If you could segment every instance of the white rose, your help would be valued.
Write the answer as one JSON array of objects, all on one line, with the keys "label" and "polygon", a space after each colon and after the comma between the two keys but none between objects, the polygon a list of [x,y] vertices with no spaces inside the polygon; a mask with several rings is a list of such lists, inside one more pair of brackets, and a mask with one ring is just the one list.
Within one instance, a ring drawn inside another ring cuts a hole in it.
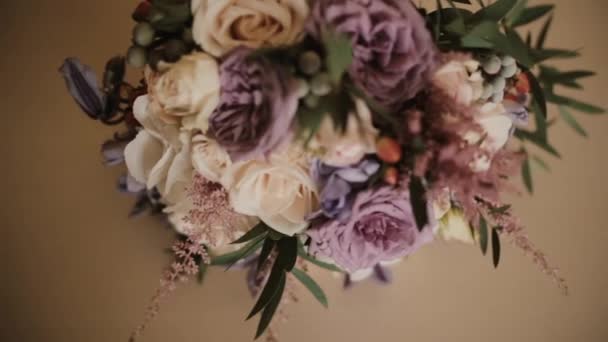
[{"label": "white rose", "polygon": [[299,153],[286,152],[273,155],[266,161],[253,160],[237,163],[228,168],[222,178],[222,183],[229,192],[230,201],[235,211],[244,215],[257,216],[270,227],[281,233],[292,236],[305,230],[309,224],[306,218],[318,208],[318,194],[314,183],[309,175],[308,160]]},{"label": "white rose", "polygon": [[154,113],[153,106],[150,105],[148,95],[138,97],[134,105],[134,114],[137,120],[142,124],[143,128],[137,135],[135,139],[129,143],[125,149],[125,161],[131,176],[137,181],[146,185],[148,189],[157,188],[166,203],[171,204],[176,203],[182,199],[186,188],[191,181],[193,173],[193,169],[190,156],[191,133],[179,130],[175,125],[169,125],[160,120]]},{"label": "white rose", "polygon": [[306,0],[192,0],[192,12],[194,17],[193,28],[193,36],[195,41],[207,52],[218,58],[238,46],[246,46],[252,48],[257,48],[267,46],[273,46],[290,45],[303,37],[303,28],[309,13],[309,8]]},{"label": "white rose", "polygon": [[[474,119],[482,128],[483,134],[476,132],[467,132],[464,137],[470,144],[476,144],[483,140],[480,146],[492,156],[506,145],[511,135],[511,131],[513,127],[513,122],[503,105],[499,103],[489,102],[477,107],[477,111]],[[488,170],[492,160],[486,156],[482,156],[474,162],[472,167],[475,171],[480,172]]]},{"label": "white rose", "polygon": [[321,159],[324,163],[332,166],[341,167],[352,165],[358,162],[367,154],[376,153],[376,140],[378,136],[378,131],[372,124],[372,118],[370,110],[363,100],[355,99],[356,113],[349,114],[345,132],[338,132],[330,115],[326,115],[315,137],[313,146],[321,149],[322,153]]},{"label": "white rose", "polygon": [[196,171],[210,181],[215,182],[219,182],[224,171],[232,165],[230,157],[226,151],[214,140],[202,134],[198,134],[193,138],[192,159],[193,164]]},{"label": "white rose", "polygon": [[206,133],[208,126],[208,119],[219,103],[220,91],[219,69],[218,64],[213,57],[203,53],[196,53],[191,55],[183,56],[176,64],[166,64],[161,67],[162,71],[158,74],[148,69],[146,74],[149,87],[149,94],[152,100],[156,102],[161,110],[159,114],[162,119],[169,123],[179,123],[187,129],[198,129]]},{"label": "white rose", "polygon": [[436,235],[444,240],[449,241],[451,240],[471,244],[475,243],[475,239],[472,232],[470,225],[467,221],[462,211],[458,209],[451,209],[439,222],[439,227],[436,233]]},{"label": "white rose", "polygon": [[448,62],[438,70],[434,76],[433,82],[445,91],[449,96],[462,105],[469,106],[481,98],[483,91],[483,79],[481,71],[479,69],[479,62],[472,59],[464,61],[456,60]]}]

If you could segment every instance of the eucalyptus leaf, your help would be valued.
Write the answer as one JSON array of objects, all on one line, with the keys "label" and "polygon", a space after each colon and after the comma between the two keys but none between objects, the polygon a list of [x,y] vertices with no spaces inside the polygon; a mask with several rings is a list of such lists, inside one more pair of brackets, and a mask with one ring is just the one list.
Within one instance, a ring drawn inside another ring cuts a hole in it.
[{"label": "eucalyptus leaf", "polygon": [[275,262],[275,266],[279,267],[286,271],[291,271],[294,267],[296,263],[298,254],[298,238],[294,236],[281,239],[277,242],[277,246],[279,253]]},{"label": "eucalyptus leaf", "polygon": [[517,0],[498,0],[475,13],[469,20],[469,22],[479,22],[484,20],[489,21],[500,22],[514,7],[517,3]]},{"label": "eucalyptus leaf", "polygon": [[257,266],[257,270],[260,270],[261,268],[268,259],[274,248],[276,244],[276,241],[270,238],[266,238],[262,247],[262,249],[259,256]]}]

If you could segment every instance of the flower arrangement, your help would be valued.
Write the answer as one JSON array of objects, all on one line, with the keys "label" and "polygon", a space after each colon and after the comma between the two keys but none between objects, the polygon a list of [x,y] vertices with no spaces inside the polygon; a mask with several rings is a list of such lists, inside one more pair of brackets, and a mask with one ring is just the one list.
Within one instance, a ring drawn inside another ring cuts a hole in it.
[{"label": "flower arrangement", "polygon": [[[521,174],[525,188],[533,192],[532,165],[547,167],[545,162],[527,149],[531,144],[556,157],[559,153],[549,141],[547,104],[558,105],[560,117],[582,135],[587,135],[570,111],[602,114],[604,109],[558,94],[558,87],[582,88],[579,81],[595,73],[585,70],[563,71],[549,65],[551,60],[577,57],[580,52],[544,47],[552,19],[553,5],[528,6],[526,0],[471,1],[467,0],[437,1],[433,11],[406,0],[144,0],[134,10],[133,44],[125,55],[109,59],[100,85],[94,71],[74,58],[67,58],[60,70],[75,101],[90,118],[122,128],[101,147],[106,165],[126,164],[128,171],[119,181],[119,189],[138,198],[131,214],[160,213],[180,235],[174,247],[176,260],[165,275],[144,322],[132,336],[134,341],[176,283],[198,273],[200,280],[209,266],[248,268],[248,284],[257,301],[248,318],[261,314],[256,338],[264,334],[281,304],[289,300],[294,282],[300,282],[326,307],[327,297],[306,270],[312,265],[345,275],[345,285],[373,276],[384,282],[391,278],[387,267],[435,240],[452,240],[479,246],[484,255],[489,251],[495,267],[500,262],[501,241],[506,240],[520,248],[567,292],[565,281],[526,236],[510,205],[501,199],[505,192],[521,193],[516,176]],[[523,26],[538,20],[545,20],[539,36],[520,36]],[[140,81],[133,85],[126,81],[127,65],[144,71]]]}]

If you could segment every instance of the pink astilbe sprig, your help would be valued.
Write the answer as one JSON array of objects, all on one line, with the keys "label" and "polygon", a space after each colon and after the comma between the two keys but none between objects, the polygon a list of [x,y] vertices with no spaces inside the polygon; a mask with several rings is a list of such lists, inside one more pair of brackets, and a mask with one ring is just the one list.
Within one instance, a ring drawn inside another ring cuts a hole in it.
[{"label": "pink astilbe sprig", "polygon": [[199,263],[210,264],[211,260],[204,246],[198,243],[198,239],[189,238],[187,241],[176,241],[172,247],[172,250],[175,256],[175,261],[164,271],[160,282],[160,286],[152,298],[150,304],[147,309],[143,321],[132,334],[129,341],[134,342],[143,332],[147,326],[159,313],[162,302],[172,293],[176,290],[178,284],[186,282],[200,271]]},{"label": "pink astilbe sprig", "polygon": [[[196,236],[210,246],[216,246],[220,244],[233,241],[238,238],[239,224],[243,219],[242,215],[237,214],[232,208],[229,202],[228,194],[221,184],[211,182],[199,174],[195,174],[192,184],[187,190],[187,195],[192,203],[191,209],[187,213],[182,219],[182,227],[183,233],[189,236]],[[221,232],[215,229],[217,227],[221,227]]]},{"label": "pink astilbe sprig", "polygon": [[[522,250],[526,255],[530,256],[535,264],[554,281],[560,290],[567,296],[569,289],[565,279],[560,275],[559,268],[552,266],[543,252],[530,241],[524,227],[518,218],[513,215],[511,207],[500,203],[492,204],[482,201],[478,201],[480,213],[492,222],[494,226],[500,227],[499,232],[504,236],[509,238],[510,243]],[[506,208],[503,210],[497,210],[497,208]]]}]

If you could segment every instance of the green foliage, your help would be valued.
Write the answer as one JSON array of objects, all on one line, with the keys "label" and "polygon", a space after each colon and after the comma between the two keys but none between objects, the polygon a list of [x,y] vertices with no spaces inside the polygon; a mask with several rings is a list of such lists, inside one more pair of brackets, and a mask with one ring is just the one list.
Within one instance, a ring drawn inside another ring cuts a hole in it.
[{"label": "green foliage", "polygon": [[500,260],[501,252],[501,245],[498,231],[502,228],[500,227],[494,227],[492,230],[492,254],[494,267],[497,268],[499,264]]},{"label": "green foliage", "polygon": [[426,194],[426,190],[422,180],[418,177],[412,176],[410,180],[409,188],[410,192],[410,199],[416,222],[419,231],[422,231],[429,221]]},{"label": "green foliage", "polygon": [[296,268],[291,271],[295,278],[299,280],[311,293],[324,307],[328,308],[328,301],[326,296],[324,292],[320,286],[305,272]]},{"label": "green foliage", "polygon": [[322,40],[326,55],[326,65],[328,73],[332,82],[336,85],[340,84],[344,75],[353,61],[353,49],[349,38],[345,35],[330,29],[324,29],[322,35]]}]

